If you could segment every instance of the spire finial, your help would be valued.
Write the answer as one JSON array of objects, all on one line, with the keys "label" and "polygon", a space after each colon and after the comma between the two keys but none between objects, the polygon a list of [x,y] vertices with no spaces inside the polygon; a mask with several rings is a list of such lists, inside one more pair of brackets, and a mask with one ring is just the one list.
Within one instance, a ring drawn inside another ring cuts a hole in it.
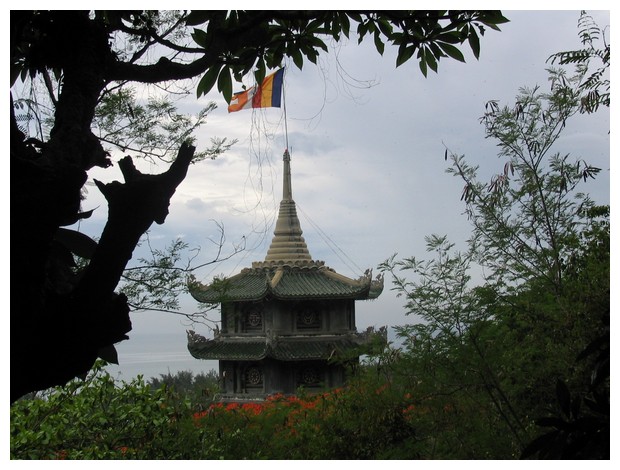
[{"label": "spire finial", "polygon": [[289,201],[293,201],[292,194],[291,171],[290,164],[290,154],[287,147],[284,152],[283,157],[283,200]]},{"label": "spire finial", "polygon": [[291,174],[290,161],[290,155],[287,147],[284,152],[283,159],[283,196],[280,206],[273,239],[266,255],[265,261],[280,261],[285,262],[308,261],[313,261],[301,232],[302,231],[292,196]]}]

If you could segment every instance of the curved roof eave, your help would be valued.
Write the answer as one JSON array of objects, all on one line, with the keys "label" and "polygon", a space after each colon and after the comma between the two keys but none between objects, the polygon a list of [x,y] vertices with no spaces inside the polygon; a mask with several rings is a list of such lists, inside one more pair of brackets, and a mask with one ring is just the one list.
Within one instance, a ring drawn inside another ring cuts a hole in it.
[{"label": "curved roof eave", "polygon": [[281,361],[323,360],[346,353],[369,341],[368,336],[360,333],[343,335],[338,337],[293,339],[279,337],[275,339],[253,337],[245,339],[220,337],[216,339],[207,340],[199,335],[190,335],[188,342],[188,349],[191,355],[198,359],[209,360],[258,361],[269,357]]}]

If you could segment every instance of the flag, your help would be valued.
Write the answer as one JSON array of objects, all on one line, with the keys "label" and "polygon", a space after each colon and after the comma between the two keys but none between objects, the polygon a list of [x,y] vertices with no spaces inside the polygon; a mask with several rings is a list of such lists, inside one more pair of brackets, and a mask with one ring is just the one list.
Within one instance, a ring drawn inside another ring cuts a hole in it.
[{"label": "flag", "polygon": [[261,86],[255,86],[245,91],[234,94],[228,107],[228,112],[235,112],[243,109],[269,107],[280,107],[283,82],[284,68],[283,68],[264,78]]}]

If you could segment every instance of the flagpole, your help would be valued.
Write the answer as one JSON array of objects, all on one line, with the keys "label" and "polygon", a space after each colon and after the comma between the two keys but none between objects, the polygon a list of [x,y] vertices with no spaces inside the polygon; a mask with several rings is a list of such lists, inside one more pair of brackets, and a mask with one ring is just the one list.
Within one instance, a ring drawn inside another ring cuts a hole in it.
[{"label": "flagpole", "polygon": [[286,149],[287,153],[289,151],[288,132],[287,120],[286,99],[286,95],[285,91],[286,85],[285,77],[286,73],[287,73],[285,68],[282,86],[283,105],[284,113],[285,136],[285,141]]}]

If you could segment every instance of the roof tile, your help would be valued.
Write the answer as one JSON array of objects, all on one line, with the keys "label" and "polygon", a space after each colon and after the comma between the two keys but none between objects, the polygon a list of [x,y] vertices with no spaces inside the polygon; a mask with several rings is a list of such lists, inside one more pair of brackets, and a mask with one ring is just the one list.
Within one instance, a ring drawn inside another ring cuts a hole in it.
[{"label": "roof tile", "polygon": [[369,277],[364,277],[358,280],[349,279],[341,275],[337,275],[325,267],[296,267],[286,266],[269,269],[247,269],[236,275],[223,281],[210,285],[191,289],[191,294],[197,301],[205,303],[218,303],[232,301],[242,301],[259,300],[270,294],[275,298],[284,299],[328,299],[345,298],[360,299],[377,298],[383,287],[375,285],[377,281],[371,281]]},{"label": "roof tile", "polygon": [[322,338],[284,338],[280,337],[270,342],[265,338],[249,338],[245,340],[221,338],[196,342],[189,341],[188,348],[192,356],[198,359],[215,360],[259,360],[269,357],[282,361],[328,359],[333,356],[340,355],[365,342],[360,335],[341,335],[336,337]]}]

